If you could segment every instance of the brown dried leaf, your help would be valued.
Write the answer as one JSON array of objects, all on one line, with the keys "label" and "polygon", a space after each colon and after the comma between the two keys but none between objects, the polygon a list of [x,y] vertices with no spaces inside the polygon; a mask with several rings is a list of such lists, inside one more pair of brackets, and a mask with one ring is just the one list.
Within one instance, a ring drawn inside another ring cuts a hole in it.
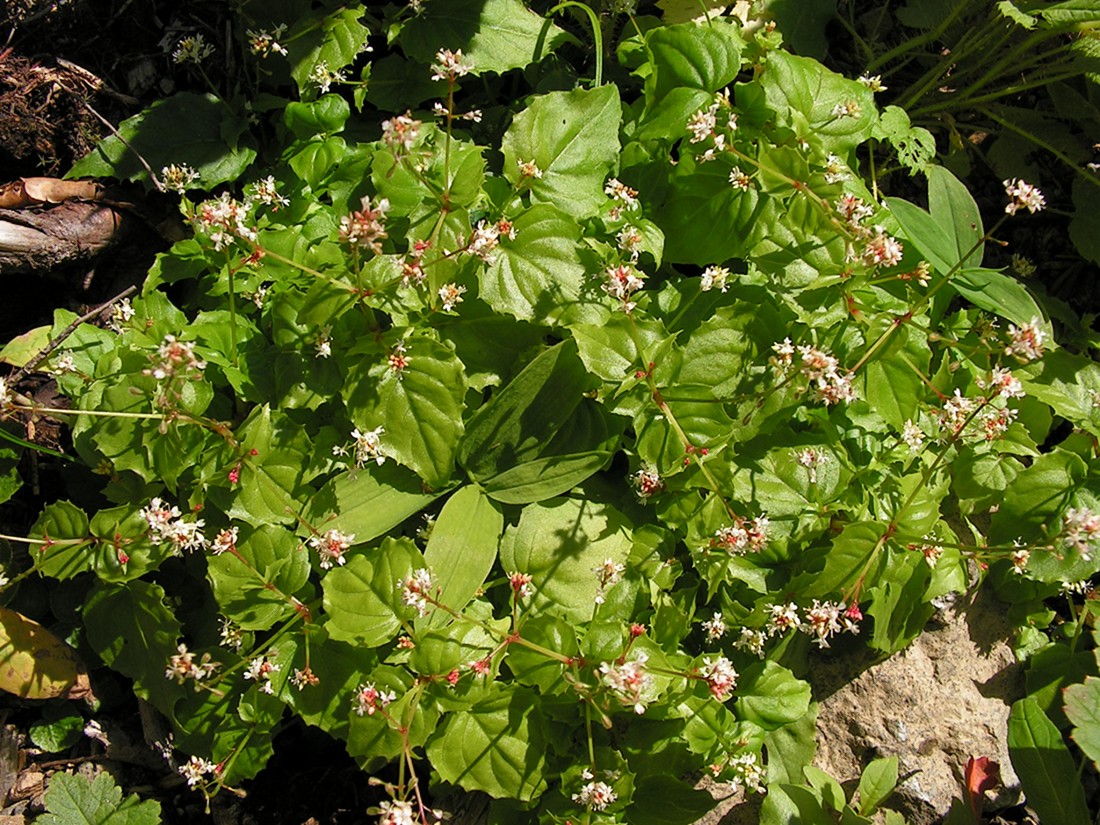
[{"label": "brown dried leaf", "polygon": [[30,177],[11,182],[0,186],[0,208],[7,208],[11,209],[42,204],[56,204],[70,199],[97,200],[102,196],[102,187],[94,181],[64,180],[47,177]]}]

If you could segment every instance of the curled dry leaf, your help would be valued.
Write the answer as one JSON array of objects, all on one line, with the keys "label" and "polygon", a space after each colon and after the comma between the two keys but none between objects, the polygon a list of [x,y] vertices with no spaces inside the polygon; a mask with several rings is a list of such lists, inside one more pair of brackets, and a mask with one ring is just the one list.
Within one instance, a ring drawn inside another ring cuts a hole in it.
[{"label": "curled dry leaf", "polygon": [[0,207],[9,209],[46,204],[57,204],[67,200],[79,199],[84,200],[97,200],[102,196],[103,187],[93,181],[65,180],[48,177],[27,177],[0,186]]}]

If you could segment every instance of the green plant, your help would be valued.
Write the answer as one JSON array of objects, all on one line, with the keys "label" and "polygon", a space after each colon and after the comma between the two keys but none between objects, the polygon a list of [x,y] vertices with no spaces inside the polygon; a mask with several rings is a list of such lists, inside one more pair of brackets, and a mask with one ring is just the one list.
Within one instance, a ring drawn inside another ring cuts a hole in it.
[{"label": "green plant", "polygon": [[[858,171],[859,148],[884,128],[871,87],[781,49],[779,32],[720,19],[678,25],[625,14],[615,57],[586,80],[576,37],[515,1],[429,3],[377,22],[344,5],[248,24],[260,125],[251,127],[243,96],[176,94],[126,123],[73,173],[115,175],[176,192],[193,234],[159,257],[137,299],[114,303],[110,330],[78,324],[46,363],[73,407],[44,409],[0,384],[0,408],[64,417],[87,475],[70,500],[48,504],[27,537],[7,536],[21,551],[13,582],[32,575],[87,582],[81,618],[88,646],[172,722],[189,784],[207,795],[256,775],[271,754],[273,733],[286,713],[329,732],[386,785],[382,822],[430,821],[427,778],[491,794],[494,822],[690,822],[714,803],[694,782],[703,771],[751,790],[777,789],[763,822],[786,822],[798,815],[869,817],[886,797],[897,765],[874,763],[855,803],[808,765],[814,751],[808,652],[861,639],[884,655],[904,648],[921,630],[936,598],[968,588],[972,568],[1049,593],[1097,573],[1096,445],[1100,370],[1087,356],[1059,348],[1043,305],[1009,274],[982,266],[985,246],[1003,225],[1043,206],[1038,190],[1012,180],[1006,207],[989,231],[968,189],[947,169],[926,163],[927,209],[893,196],[880,204]],[[75,318],[60,309],[48,337],[57,342]],[[193,132],[178,129],[180,112],[197,113]]]}]

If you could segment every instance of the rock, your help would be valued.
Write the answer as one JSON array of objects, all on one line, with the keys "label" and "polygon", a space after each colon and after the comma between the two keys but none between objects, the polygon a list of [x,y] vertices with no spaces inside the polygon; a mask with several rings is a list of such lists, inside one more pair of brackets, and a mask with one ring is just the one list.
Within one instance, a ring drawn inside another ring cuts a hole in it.
[{"label": "rock", "polygon": [[1001,787],[987,795],[987,808],[998,809],[1020,802],[1020,783],[1012,768],[1007,747],[1007,722],[1012,702],[1024,695],[1023,674],[1008,644],[1012,631],[1002,606],[992,596],[981,593],[969,605],[963,601],[935,616],[924,633],[907,649],[878,664],[860,667],[823,655],[810,674],[820,706],[815,764],[842,782],[848,790],[854,787],[863,766],[876,757],[898,756],[900,781],[898,791],[888,804],[905,814],[910,825],[930,825],[941,822],[955,797],[961,795],[964,768],[969,757],[988,756],[1001,766]]}]

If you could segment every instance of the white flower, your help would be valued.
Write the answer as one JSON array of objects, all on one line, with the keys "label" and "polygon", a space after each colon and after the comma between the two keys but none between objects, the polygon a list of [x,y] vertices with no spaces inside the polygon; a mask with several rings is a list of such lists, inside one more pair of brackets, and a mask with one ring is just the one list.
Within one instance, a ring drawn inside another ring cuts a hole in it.
[{"label": "white flower", "polygon": [[738,674],[729,659],[719,655],[713,661],[709,658],[704,658],[704,667],[702,671],[702,678],[706,682],[713,697],[723,702],[729,698],[737,684]]},{"label": "white flower", "polygon": [[364,467],[369,461],[373,461],[379,466],[383,464],[386,458],[381,449],[381,435],[386,431],[380,426],[373,430],[362,432],[357,428],[353,429],[351,436],[355,443],[355,461],[356,467]]},{"label": "white flower", "polygon": [[359,686],[353,699],[353,708],[358,716],[373,716],[378,710],[386,707],[396,699],[395,691],[386,691],[377,689],[373,681]]},{"label": "white flower", "polygon": [[346,563],[345,553],[351,547],[355,540],[355,534],[342,532],[336,529],[330,529],[323,534],[311,536],[307,541],[308,545],[317,551],[319,558],[319,565],[323,570],[331,569],[335,563],[342,566]]},{"label": "white flower", "polygon": [[602,682],[624,706],[630,708],[637,714],[643,714],[649,701],[648,694],[652,687],[652,679],[645,666],[649,656],[643,651],[638,651],[634,659],[620,663],[602,662],[599,668]]},{"label": "white flower", "polygon": [[905,422],[901,440],[907,444],[911,452],[919,452],[923,444],[925,436],[919,426],[910,419]]},{"label": "white flower", "polygon": [[522,178],[535,179],[541,179],[543,175],[542,171],[533,160],[527,161],[517,160],[517,164],[519,172]]},{"label": "white flower", "polygon": [[434,578],[429,570],[424,568],[419,568],[410,576],[404,580],[399,580],[397,585],[402,591],[402,600],[405,605],[415,608],[420,616],[426,615],[429,608],[428,599],[432,597],[435,585]]},{"label": "white flower", "polygon": [[708,642],[714,642],[720,639],[726,633],[728,629],[721,612],[715,612],[712,618],[702,623]]},{"label": "white flower", "polygon": [[176,49],[172,55],[173,62],[180,64],[188,62],[199,64],[214,52],[214,47],[206,43],[202,33],[183,37],[178,43]]},{"label": "white flower", "polygon": [[441,307],[443,311],[451,311],[455,305],[463,301],[462,295],[466,292],[466,287],[452,283],[443,285],[439,288],[438,293],[441,303]]},{"label": "white flower", "polygon": [[873,92],[887,91],[888,87],[882,84],[880,75],[873,75],[863,74],[857,80]]},{"label": "white flower", "polygon": [[382,122],[382,142],[399,154],[407,152],[412,149],[419,136],[422,123],[411,116],[411,111]]},{"label": "white flower", "polygon": [[418,825],[420,820],[416,815],[412,803],[408,801],[386,800],[381,802],[378,810],[381,815],[377,825]]},{"label": "white flower", "polygon": [[858,102],[850,99],[835,105],[832,111],[833,118],[859,118],[861,113],[861,108]]},{"label": "white flower", "polygon": [[342,70],[332,71],[328,68],[327,62],[322,60],[317,63],[312,69],[307,79],[313,84],[317,86],[321,94],[328,94],[333,83],[338,83],[347,81]]},{"label": "white flower", "polygon": [[644,287],[645,274],[628,264],[622,264],[617,266],[608,268],[605,272],[606,281],[603,288],[608,295],[619,300],[624,311],[629,312],[637,305],[629,298],[636,292]]},{"label": "white flower", "polygon": [[225,552],[235,550],[236,544],[238,538],[239,528],[234,526],[221,531],[215,538],[211,545],[211,551],[213,555],[220,555]]},{"label": "white flower", "polygon": [[701,291],[709,291],[713,289],[717,289],[723,293],[728,292],[728,287],[727,280],[731,274],[728,268],[719,266],[712,266],[707,267],[703,272],[700,279],[700,287]]},{"label": "white flower", "polygon": [[717,113],[719,106],[718,102],[705,109],[698,110],[690,117],[686,128],[691,135],[690,143],[699,143],[714,134],[717,124]]},{"label": "white flower", "polygon": [[206,777],[216,775],[219,770],[218,766],[214,763],[196,756],[191,756],[189,760],[178,768],[179,774],[185,777],[188,787],[193,788],[206,782]]},{"label": "white flower", "polygon": [[1008,330],[1010,341],[1005,350],[1006,355],[1014,356],[1023,361],[1031,361],[1039,358],[1043,355],[1046,333],[1041,329],[1039,317],[1034,317],[1030,322],[1018,328],[1011,323]]},{"label": "white flower", "polygon": [[753,188],[752,178],[740,168],[735,168],[731,170],[729,177],[729,182],[733,188],[745,191],[749,190]]},{"label": "white flower", "polygon": [[780,634],[789,629],[798,629],[801,625],[801,621],[796,604],[792,602],[787,604],[776,604],[769,607],[769,618],[768,622],[769,636]]},{"label": "white flower", "polygon": [[832,184],[840,182],[848,178],[849,176],[847,168],[841,158],[835,154],[830,153],[827,157],[824,169],[824,177],[827,183]]},{"label": "white flower", "polygon": [[473,64],[463,57],[461,48],[454,51],[442,49],[435,54],[436,62],[431,64],[432,80],[454,80],[467,74],[473,70]]},{"label": "white flower", "polygon": [[572,801],[584,806],[591,811],[603,811],[618,798],[611,786],[602,781],[590,781],[581,788],[579,792],[572,795]]},{"label": "white flower", "polygon": [[605,600],[605,594],[606,590],[620,581],[625,570],[625,566],[608,557],[602,564],[595,567],[593,571],[597,578],[598,588],[595,600],[595,604],[603,604]]},{"label": "white flower", "polygon": [[164,189],[182,194],[200,179],[199,173],[186,164],[172,164],[161,169],[161,179]]},{"label": "white flower", "polygon": [[287,56],[287,49],[276,40],[286,31],[286,24],[280,24],[270,33],[265,30],[247,30],[246,34],[251,52],[260,57],[268,57],[272,52]]},{"label": "white flower", "polygon": [[1045,200],[1040,190],[1036,187],[1022,180],[1013,178],[1004,180],[1003,184],[1010,201],[1005,208],[1005,212],[1010,215],[1015,215],[1019,209],[1025,208],[1032,214],[1042,210],[1045,206]]}]

